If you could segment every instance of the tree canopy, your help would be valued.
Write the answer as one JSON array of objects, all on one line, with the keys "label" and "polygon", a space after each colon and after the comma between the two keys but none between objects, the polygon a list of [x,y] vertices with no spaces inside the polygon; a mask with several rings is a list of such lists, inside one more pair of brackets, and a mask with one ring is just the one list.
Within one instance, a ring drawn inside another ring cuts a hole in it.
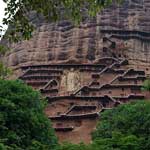
[{"label": "tree canopy", "polygon": [[44,110],[46,102],[37,91],[35,91],[30,87],[26,85],[22,84],[24,83],[20,81],[12,81],[0,80],[0,149],[3,150],[54,150],[58,146],[57,139],[54,134],[54,130],[52,129],[51,124],[44,112]]},{"label": "tree canopy", "polygon": [[[102,114],[99,122],[97,126],[96,130],[93,134],[93,147],[97,147],[101,150],[149,150],[150,148],[150,101],[137,101],[139,102],[134,102],[127,104],[121,105],[118,107],[107,111]],[[99,149],[94,149],[97,150]]]}]

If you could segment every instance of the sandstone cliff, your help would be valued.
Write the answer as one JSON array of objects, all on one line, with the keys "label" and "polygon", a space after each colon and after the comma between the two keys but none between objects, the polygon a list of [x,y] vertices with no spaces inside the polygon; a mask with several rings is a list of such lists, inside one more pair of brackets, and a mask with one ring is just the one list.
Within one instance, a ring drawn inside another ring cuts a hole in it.
[{"label": "sandstone cliff", "polygon": [[[39,19],[35,16],[31,14],[31,20],[36,24],[37,28],[34,34],[32,39],[28,41],[23,41],[19,43],[11,45],[12,51],[7,55],[5,59],[8,66],[12,66],[16,68],[21,65],[34,64],[76,63],[92,63],[98,61],[99,57],[106,56],[125,57],[130,60],[131,64],[135,64],[139,61],[141,65],[143,65],[150,62],[150,50],[149,52],[150,44],[149,45],[150,37],[150,17],[149,19],[150,11],[150,0],[125,0],[121,6],[118,6],[115,4],[109,8],[105,9],[94,18],[92,19],[85,18],[81,25],[77,27],[70,22],[66,20],[61,21],[56,23],[46,23],[43,19]],[[113,46],[116,46],[114,51]]]},{"label": "sandstone cliff", "polygon": [[87,143],[91,142],[91,132],[95,129],[97,121],[101,112],[132,100],[147,98],[146,93],[141,92],[141,87],[148,74],[150,74],[150,54],[149,50],[150,46],[150,21],[149,17],[150,13],[150,0],[125,0],[122,6],[114,4],[109,8],[105,9],[94,18],[90,19],[86,16],[80,26],[75,26],[69,21],[65,20],[55,23],[48,23],[40,17],[38,19],[35,14],[31,14],[30,20],[38,27],[30,41],[23,41],[19,43],[10,45],[12,47],[12,51],[5,57],[6,64],[16,69],[15,73],[16,77],[20,76],[23,81],[34,88],[40,90],[43,96],[47,97],[49,103],[45,111],[48,117],[52,120],[53,126],[60,141],[66,140],[76,143],[83,141]]}]

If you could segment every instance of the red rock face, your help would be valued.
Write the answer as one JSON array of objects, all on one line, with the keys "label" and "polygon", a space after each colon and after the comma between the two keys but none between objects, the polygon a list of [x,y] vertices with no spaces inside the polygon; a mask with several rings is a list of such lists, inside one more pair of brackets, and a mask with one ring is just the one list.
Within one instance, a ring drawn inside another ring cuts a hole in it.
[{"label": "red rock face", "polygon": [[[149,20],[150,11],[149,7],[150,5],[150,1],[134,0],[125,0],[123,4],[119,6],[115,5],[115,4],[109,8],[105,9],[94,18],[92,19],[85,18],[81,25],[77,27],[70,22],[66,20],[61,21],[57,23],[47,23],[41,18],[38,19],[33,13],[31,16],[31,21],[36,24],[37,28],[31,40],[11,45],[13,51],[6,57],[6,61],[9,66],[17,67],[21,65],[29,64],[48,64],[71,63],[92,63],[101,57],[106,56],[120,57],[124,57],[130,60],[131,64],[135,64],[138,62],[141,66],[149,63],[150,57],[149,47],[150,33],[149,35],[150,27],[150,18]],[[104,36],[116,43],[116,48],[111,47],[111,42],[107,40],[105,43],[103,40]]]},{"label": "red rock face", "polygon": [[70,21],[64,20],[57,23],[46,23],[42,18],[37,19],[33,13],[31,16],[31,20],[36,24],[37,28],[31,40],[22,42],[15,44],[11,44],[12,52],[5,57],[5,62],[7,64],[15,69],[16,77],[19,77],[34,88],[40,90],[44,96],[48,98],[49,102],[46,113],[53,123],[53,126],[60,141],[70,141],[76,143],[83,141],[88,144],[91,140],[91,133],[95,128],[100,112],[113,108],[122,103],[125,103],[132,100],[142,99],[147,95],[141,92],[141,86],[147,75],[150,75],[150,53],[149,49],[150,35],[150,22],[149,18],[150,12],[150,0],[141,1],[143,0],[125,0],[121,6],[114,5],[104,10],[92,19],[85,18],[79,27],[73,25]]}]

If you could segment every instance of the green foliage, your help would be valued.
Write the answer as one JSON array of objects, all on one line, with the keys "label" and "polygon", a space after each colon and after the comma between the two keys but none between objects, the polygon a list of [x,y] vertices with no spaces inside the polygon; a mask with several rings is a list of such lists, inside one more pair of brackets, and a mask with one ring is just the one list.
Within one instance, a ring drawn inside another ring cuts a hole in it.
[{"label": "green foliage", "polygon": [[142,89],[144,91],[150,91],[150,79],[146,79],[143,84]]},{"label": "green foliage", "polygon": [[46,116],[44,112],[44,109],[46,105],[46,101],[42,99],[40,94],[36,91],[33,91],[32,88],[25,85],[20,81],[12,81],[0,80],[0,149],[5,150],[55,150],[58,145],[57,140],[55,136],[49,120]]},{"label": "green foliage", "polygon": [[[44,15],[45,18],[49,21],[54,21],[58,20],[62,18],[62,11],[63,13],[63,17],[66,19],[70,19],[76,21],[74,22],[79,22],[82,20],[83,14],[82,12],[84,8],[85,13],[89,14],[91,16],[95,16],[97,12],[98,12],[105,7],[109,6],[113,1],[114,0],[2,0],[7,4],[7,8],[5,9],[5,13],[6,17],[3,20],[3,24],[12,26],[11,27],[11,31],[10,29],[6,37],[11,41],[17,42],[23,38],[24,39],[29,39],[32,35],[34,28],[33,24],[29,23],[28,16],[29,16],[29,12],[34,11],[40,14]],[[121,2],[121,0],[116,0],[117,2]]]},{"label": "green foliage", "polygon": [[[0,79],[5,79],[10,75],[11,75],[12,72],[11,69],[10,69],[4,65],[2,61],[0,61]],[[5,46],[1,45],[0,46],[0,58],[2,58],[6,53],[6,51],[7,53],[10,49]]]},{"label": "green foliage", "polygon": [[[61,149],[59,150],[92,150],[90,145],[86,145],[82,143],[78,144],[64,143],[61,145]],[[94,149],[93,148],[93,150],[94,150]]]},{"label": "green foliage", "polygon": [[12,70],[5,66],[4,65],[1,61],[0,64],[0,79],[5,79],[10,75],[12,74]]},{"label": "green foliage", "polygon": [[10,50],[8,47],[1,45],[0,46],[0,57],[4,56],[6,53],[7,52]]},{"label": "green foliage", "polygon": [[93,134],[93,144],[95,147],[99,147],[99,150],[149,150],[150,148],[150,102],[148,101],[141,101],[137,102],[133,102],[129,104],[122,105],[114,109],[106,111],[101,115],[101,117],[100,121],[97,126],[96,130]]}]

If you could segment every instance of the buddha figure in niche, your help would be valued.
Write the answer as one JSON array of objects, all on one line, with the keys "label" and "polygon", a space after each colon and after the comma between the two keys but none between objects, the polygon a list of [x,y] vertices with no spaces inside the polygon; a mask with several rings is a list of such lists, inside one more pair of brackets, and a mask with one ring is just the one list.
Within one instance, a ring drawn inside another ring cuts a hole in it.
[{"label": "buddha figure in niche", "polygon": [[66,92],[73,92],[77,90],[79,87],[80,89],[81,83],[81,76],[79,71],[74,69],[75,68],[71,68],[71,69],[64,71],[64,73],[61,80],[61,85]]}]

